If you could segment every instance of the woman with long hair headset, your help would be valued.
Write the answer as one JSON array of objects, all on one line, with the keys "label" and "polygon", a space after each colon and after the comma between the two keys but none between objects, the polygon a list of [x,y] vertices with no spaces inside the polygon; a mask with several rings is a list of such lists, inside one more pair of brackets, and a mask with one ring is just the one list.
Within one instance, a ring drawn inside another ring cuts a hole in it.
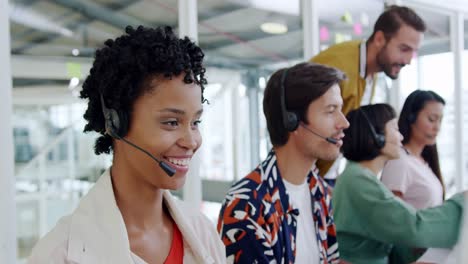
[{"label": "woman with long hair headset", "polygon": [[401,111],[398,123],[399,129],[404,138],[402,142],[403,146],[399,159],[389,161],[385,166],[382,172],[382,181],[392,192],[417,209],[423,209],[437,206],[443,203],[445,191],[443,178],[440,167],[436,139],[440,129],[445,102],[442,97],[432,91],[416,90],[409,95],[406,100]]},{"label": "woman with long hair headset", "polygon": [[[406,98],[398,120],[399,129],[404,138],[402,142],[403,144],[399,159],[391,160],[387,162],[382,172],[381,180],[393,193],[415,208],[420,209],[429,208],[443,204],[445,196],[445,186],[440,167],[436,139],[440,130],[445,102],[443,98],[433,91],[419,90],[415,90]],[[396,245],[391,255],[392,261],[397,263],[417,259],[426,250],[422,248],[415,248],[413,249],[398,245]]]}]

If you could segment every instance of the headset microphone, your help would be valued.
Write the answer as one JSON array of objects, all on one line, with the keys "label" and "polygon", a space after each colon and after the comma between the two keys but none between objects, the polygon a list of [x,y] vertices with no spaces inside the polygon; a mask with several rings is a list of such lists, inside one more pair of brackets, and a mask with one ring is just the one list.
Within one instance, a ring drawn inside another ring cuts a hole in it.
[{"label": "headset microphone", "polygon": [[324,139],[328,142],[335,145],[338,143],[338,140],[330,137],[325,137],[311,130],[307,127],[301,123],[296,113],[291,111],[288,111],[286,105],[286,90],[285,83],[287,75],[288,69],[287,67],[283,72],[281,76],[280,87],[280,107],[282,114],[282,118],[283,124],[286,130],[291,132],[296,130],[300,124],[308,131]]},{"label": "headset microphone", "polygon": [[319,137],[324,139],[328,142],[335,145],[338,144],[338,140],[330,137],[325,137],[315,132],[303,124],[301,124],[302,127],[306,129],[306,130]]},{"label": "headset microphone", "polygon": [[165,173],[172,177],[175,173],[177,171],[166,163],[158,159],[152,155],[152,154],[140,147],[124,138],[118,137],[116,138],[119,139],[130,145],[146,154],[151,158],[158,163],[160,167],[164,170]]},{"label": "headset microphone", "polygon": [[159,165],[167,175],[172,177],[175,174],[176,170],[163,161],[158,159],[150,153],[142,148],[131,142],[125,139],[122,135],[125,135],[127,126],[127,124],[121,124],[121,122],[124,122],[128,119],[121,118],[116,110],[111,108],[106,108],[104,101],[102,94],[101,93],[100,97],[102,109],[105,121],[105,127],[106,133],[113,138],[124,141],[126,143],[141,151],[147,155],[159,164]]}]

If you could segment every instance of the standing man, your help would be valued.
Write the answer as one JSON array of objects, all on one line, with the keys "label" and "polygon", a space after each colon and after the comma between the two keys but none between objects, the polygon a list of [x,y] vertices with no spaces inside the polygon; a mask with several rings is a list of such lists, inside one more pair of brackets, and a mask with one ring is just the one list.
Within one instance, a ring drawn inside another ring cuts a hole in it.
[{"label": "standing man", "polygon": [[[343,111],[345,115],[350,111],[356,109],[362,105],[370,104],[373,96],[376,80],[376,74],[383,71],[386,75],[392,79],[397,79],[401,69],[406,65],[410,63],[415,53],[419,49],[426,27],[425,22],[411,9],[407,7],[392,5],[380,15],[375,24],[373,32],[368,41],[357,40],[345,42],[330,47],[311,59],[311,61],[335,67],[343,71],[347,75],[348,79],[340,83],[341,93],[344,102]],[[321,175],[328,179],[336,179],[338,162],[319,160],[317,164]],[[333,163],[333,169],[330,168]],[[330,170],[330,173],[326,174]]]},{"label": "standing man", "polygon": [[217,228],[226,247],[228,263],[319,263],[324,264],[339,263],[338,248],[331,204],[331,194],[327,184],[313,170],[316,159],[332,160],[337,158],[342,143],[343,131],[350,125],[341,111],[343,103],[338,83],[345,79],[345,75],[337,69],[313,63],[300,63],[288,69],[282,69],[274,73],[268,82],[264,96],[263,107],[269,133],[273,148],[266,159],[253,171],[235,184],[229,191],[223,203]]}]

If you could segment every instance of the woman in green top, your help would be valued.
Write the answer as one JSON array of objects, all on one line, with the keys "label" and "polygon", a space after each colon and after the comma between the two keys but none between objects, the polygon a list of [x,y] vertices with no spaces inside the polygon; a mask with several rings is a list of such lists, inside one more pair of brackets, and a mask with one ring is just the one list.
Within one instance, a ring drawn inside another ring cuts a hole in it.
[{"label": "woman in green top", "polygon": [[344,171],[338,179],[333,195],[334,215],[341,258],[354,264],[386,264],[388,260],[388,255],[394,243],[415,247],[430,247],[449,248],[455,245],[458,237],[461,217],[463,210],[463,195],[459,194],[448,200],[441,206],[418,211],[398,198],[381,183],[377,177],[388,160],[399,158],[401,143],[403,138],[399,131],[395,112],[392,107],[386,104],[366,105],[346,115],[351,126],[346,131],[342,151],[345,157],[349,161]]}]

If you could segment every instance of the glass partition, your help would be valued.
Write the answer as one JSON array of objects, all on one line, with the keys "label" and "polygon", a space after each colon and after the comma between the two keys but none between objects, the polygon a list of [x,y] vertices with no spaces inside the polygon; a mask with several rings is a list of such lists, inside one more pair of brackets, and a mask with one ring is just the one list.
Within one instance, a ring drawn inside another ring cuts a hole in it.
[{"label": "glass partition", "polygon": [[201,175],[203,179],[204,200],[210,199],[210,203],[204,203],[203,211],[215,221],[218,216],[220,204],[231,184],[244,176],[257,166],[259,161],[266,156],[268,145],[268,137],[263,116],[262,103],[263,89],[270,74],[276,69],[289,65],[294,61],[302,60],[303,49],[302,32],[302,20],[299,8],[300,0],[288,1],[226,1],[198,0],[198,21],[199,43],[206,55],[207,77],[210,84],[206,90],[206,97],[211,101],[205,108],[203,127],[203,137]]}]

